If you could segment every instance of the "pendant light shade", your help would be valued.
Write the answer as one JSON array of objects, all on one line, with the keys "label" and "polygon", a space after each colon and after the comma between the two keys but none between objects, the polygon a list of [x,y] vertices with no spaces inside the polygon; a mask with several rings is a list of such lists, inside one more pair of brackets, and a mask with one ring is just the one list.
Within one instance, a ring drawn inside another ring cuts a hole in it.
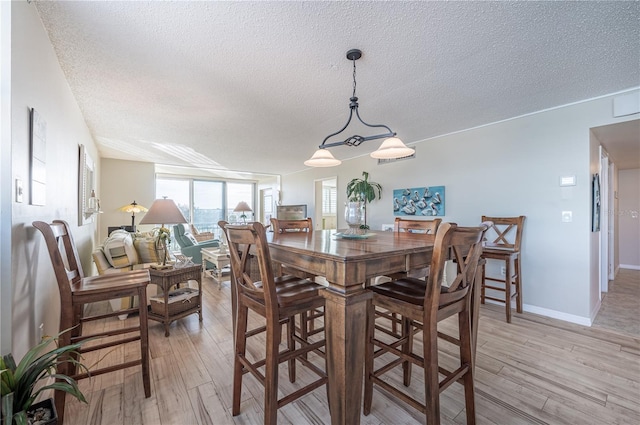
[{"label": "pendant light shade", "polygon": [[318,149],[313,155],[310,159],[304,162],[305,165],[313,167],[330,167],[340,165],[342,161],[335,158],[329,150],[325,149]]},{"label": "pendant light shade", "polygon": [[394,159],[412,155],[414,153],[414,149],[407,147],[400,139],[395,137],[391,137],[386,139],[381,145],[378,149],[370,154],[371,157],[377,159]]}]

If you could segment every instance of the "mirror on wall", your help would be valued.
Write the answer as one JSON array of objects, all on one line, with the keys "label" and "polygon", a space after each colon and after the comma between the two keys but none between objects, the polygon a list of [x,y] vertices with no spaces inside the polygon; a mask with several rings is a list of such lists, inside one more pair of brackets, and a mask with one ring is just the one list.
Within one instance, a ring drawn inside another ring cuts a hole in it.
[{"label": "mirror on wall", "polygon": [[80,226],[94,222],[94,215],[100,212],[100,207],[99,202],[95,195],[95,165],[92,158],[86,151],[84,145],[79,145],[79,183],[78,214]]}]

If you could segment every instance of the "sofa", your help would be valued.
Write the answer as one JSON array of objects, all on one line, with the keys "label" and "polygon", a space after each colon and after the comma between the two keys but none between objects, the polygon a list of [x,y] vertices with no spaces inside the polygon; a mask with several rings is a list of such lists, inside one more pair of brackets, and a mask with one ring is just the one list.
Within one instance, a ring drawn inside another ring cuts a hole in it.
[{"label": "sofa", "polygon": [[95,249],[92,254],[94,262],[100,275],[104,274],[122,272],[142,268],[152,263],[157,263],[159,258],[162,254],[162,250],[157,251],[155,247],[155,238],[148,234],[134,234],[130,233],[125,230],[115,230],[109,236],[103,243],[103,244]]},{"label": "sofa", "polygon": [[[155,238],[149,234],[133,234],[121,229],[112,232],[102,245],[96,248],[92,253],[93,260],[100,275],[112,273],[119,273],[142,268],[146,268],[153,263],[158,263],[158,257],[162,255],[162,251],[157,251],[155,247]],[[128,298],[124,298],[120,300],[111,300],[111,307],[115,311],[134,306],[136,301]],[[158,292],[155,285],[147,285],[147,300]],[[118,317],[123,321],[128,315],[122,315]]]},{"label": "sofa", "polygon": [[198,241],[192,233],[188,224],[179,224],[174,226],[173,227],[173,236],[176,242],[179,246],[183,255],[187,257],[191,257],[193,262],[196,264],[201,264],[202,260],[201,249],[206,248],[214,248],[220,246],[220,241],[217,239],[212,239],[204,241]]}]

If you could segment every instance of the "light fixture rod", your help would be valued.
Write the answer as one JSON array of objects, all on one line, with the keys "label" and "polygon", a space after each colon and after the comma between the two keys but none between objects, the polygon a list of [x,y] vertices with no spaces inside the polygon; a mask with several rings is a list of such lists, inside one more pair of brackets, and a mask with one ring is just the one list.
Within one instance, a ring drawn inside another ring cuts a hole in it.
[{"label": "light fixture rod", "polygon": [[[345,145],[350,146],[358,146],[366,141],[380,139],[385,139],[377,150],[371,153],[370,156],[377,159],[392,159],[406,157],[415,153],[415,150],[406,146],[388,126],[380,124],[368,124],[360,117],[358,107],[358,98],[356,94],[356,61],[362,56],[362,52],[358,49],[352,49],[347,52],[346,58],[353,62],[353,91],[349,106],[350,110],[348,119],[345,125],[339,130],[327,136],[311,158],[304,162],[305,166],[316,167],[330,167],[339,165],[343,162],[335,158],[328,148]],[[385,129],[387,133],[369,136],[353,135],[341,141],[328,142],[329,139],[343,132],[349,125],[353,119],[354,111],[356,117],[364,126],[372,128],[380,128]]]},{"label": "light fixture rod", "polygon": [[[356,97],[356,66],[355,61],[359,59],[362,55],[362,52],[358,49],[352,49],[347,52],[346,57],[353,62],[353,94],[350,100],[350,113],[346,124],[339,130],[327,136],[319,147],[321,149],[343,145],[352,146],[357,146],[366,141],[397,136],[396,133],[391,130],[388,126],[379,124],[368,124],[360,117],[358,107],[358,97]],[[341,133],[348,127],[352,119],[354,110],[357,118],[363,125],[373,128],[382,128],[387,129],[388,133],[377,135],[364,137],[359,135],[353,135],[342,141],[327,143],[328,139]]]}]

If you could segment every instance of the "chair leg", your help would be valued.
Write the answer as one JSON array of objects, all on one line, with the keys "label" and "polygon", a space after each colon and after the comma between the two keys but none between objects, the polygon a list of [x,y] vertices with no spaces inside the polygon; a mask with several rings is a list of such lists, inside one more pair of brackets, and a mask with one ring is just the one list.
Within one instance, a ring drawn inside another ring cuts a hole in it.
[{"label": "chair leg", "polygon": [[366,328],[365,351],[365,358],[364,373],[365,377],[364,388],[364,398],[363,411],[364,415],[369,415],[371,411],[373,392],[373,381],[372,377],[374,366],[374,348],[373,341],[375,329],[375,307],[370,299],[367,303],[367,317]]},{"label": "chair leg", "polygon": [[506,319],[507,323],[511,323],[511,292],[512,278],[511,261],[507,260],[506,262],[505,285],[505,297]]},{"label": "chair leg", "polygon": [[425,391],[426,419],[426,423],[430,425],[440,425],[439,383],[438,366],[438,362],[437,323],[427,323],[427,320],[423,325],[423,348]]},{"label": "chair leg", "polygon": [[244,356],[246,352],[246,336],[248,317],[248,308],[245,306],[239,306],[237,312],[235,346],[234,366],[233,381],[233,390],[232,413],[233,416],[237,416],[240,412],[241,392],[242,386],[243,368],[242,364],[239,360],[239,356]]},{"label": "chair leg", "polygon": [[266,340],[265,386],[264,407],[264,425],[277,425],[278,393],[278,363],[279,346],[281,335],[281,327],[276,318],[273,323],[267,323]]},{"label": "chair leg", "polygon": [[[54,390],[54,396],[55,406],[58,417],[58,423],[62,424],[64,423],[65,407],[66,392],[58,390]],[[68,362],[64,361],[58,363],[56,367],[56,374],[73,376],[72,369],[72,364]],[[59,346],[66,346],[70,344],[71,339],[71,335],[76,329],[60,334],[58,342]],[[68,324],[61,323],[60,329],[62,330],[70,328]]]},{"label": "chair leg", "polygon": [[467,425],[475,425],[475,402],[474,385],[473,362],[473,349],[472,340],[471,317],[469,309],[466,309],[458,314],[459,321],[460,357],[461,365],[467,365],[468,369],[462,378],[464,387],[465,399],[466,421]]},{"label": "chair leg", "polygon": [[[402,346],[402,352],[405,354],[410,354],[413,349],[413,323],[409,318],[402,317],[402,331],[401,338],[407,338],[407,340]],[[404,361],[402,365],[403,371],[403,384],[408,387],[411,383],[412,363],[408,361]]]},{"label": "chair leg", "polygon": [[486,290],[485,285],[486,267],[486,263],[481,266],[482,271],[481,272],[481,304],[485,304],[485,292]]},{"label": "chair leg", "polygon": [[[300,336],[303,340],[308,341],[308,327],[307,329],[308,317],[307,312],[304,312],[300,314]],[[305,353],[302,357],[307,360],[307,354]],[[294,323],[294,330],[295,328],[295,321]],[[295,381],[290,381],[293,382]]]},{"label": "chair leg", "polygon": [[515,283],[517,293],[516,298],[517,312],[522,314],[523,310],[522,285],[521,282],[521,274],[519,256],[514,259]]},{"label": "chair leg", "polygon": [[139,309],[140,341],[142,374],[143,384],[145,394],[145,398],[149,398],[151,394],[149,360],[148,324],[146,293],[146,287],[138,289]]},{"label": "chair leg", "polygon": [[[293,351],[296,349],[294,336],[296,324],[295,323],[295,316],[290,316],[286,326],[287,336],[287,347],[289,351]],[[291,383],[294,383],[296,379],[296,365],[295,358],[291,358],[288,362],[289,379]],[[306,328],[306,321],[302,314],[301,316],[301,330],[304,325]]]}]

